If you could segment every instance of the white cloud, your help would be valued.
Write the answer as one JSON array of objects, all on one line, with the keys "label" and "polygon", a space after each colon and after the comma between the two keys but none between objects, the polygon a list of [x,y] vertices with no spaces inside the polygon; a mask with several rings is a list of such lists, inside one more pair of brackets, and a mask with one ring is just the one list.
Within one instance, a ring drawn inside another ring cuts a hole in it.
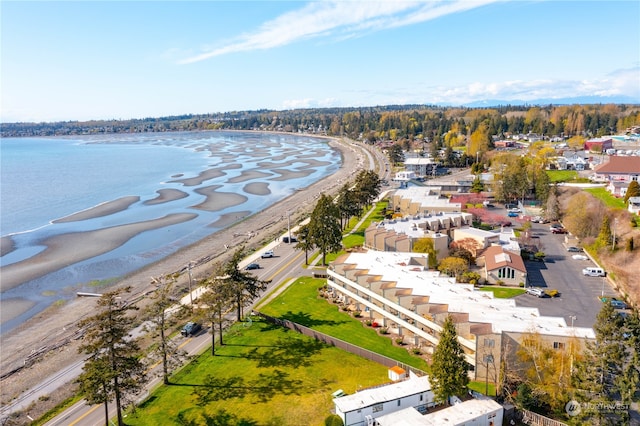
[{"label": "white cloud", "polygon": [[289,12],[263,24],[257,31],[241,35],[231,42],[208,50],[200,54],[189,57],[179,62],[184,64],[197,62],[221,55],[237,52],[275,48],[306,39],[322,37],[330,37],[336,40],[342,40],[359,36],[366,33],[415,24],[492,3],[499,0],[466,0],[444,1],[440,0],[406,1],[349,1],[340,0],[334,1],[312,2],[298,10]]}]

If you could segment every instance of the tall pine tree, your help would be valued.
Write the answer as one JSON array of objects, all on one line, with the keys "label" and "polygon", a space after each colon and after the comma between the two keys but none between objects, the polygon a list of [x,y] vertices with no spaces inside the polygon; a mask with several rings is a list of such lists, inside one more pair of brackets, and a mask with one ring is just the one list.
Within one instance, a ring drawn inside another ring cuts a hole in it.
[{"label": "tall pine tree", "polygon": [[311,215],[309,223],[309,240],[313,245],[319,249],[322,254],[322,266],[326,265],[326,257],[327,253],[341,251],[342,233],[340,223],[340,214],[337,207],[333,202],[331,198],[322,193]]},{"label": "tall pine tree", "polygon": [[85,329],[84,342],[78,349],[80,353],[84,353],[89,355],[81,374],[77,380],[80,386],[80,390],[89,403],[105,403],[105,411],[108,415],[106,404],[111,399],[115,399],[118,425],[124,425],[122,409],[126,402],[127,395],[132,395],[141,389],[145,382],[144,365],[141,360],[141,352],[139,346],[135,340],[131,338],[130,332],[134,327],[134,319],[128,312],[137,309],[135,306],[122,303],[121,295],[129,291],[128,287],[103,294],[98,303],[99,313],[80,321],[79,326]]},{"label": "tall pine tree", "polygon": [[465,395],[467,392],[467,386],[469,382],[468,372],[470,367],[465,359],[462,347],[458,341],[455,326],[450,315],[448,315],[443,325],[443,329],[440,334],[440,339],[433,355],[433,361],[430,368],[431,372],[430,378],[436,401],[448,403],[450,397],[456,395]]}]

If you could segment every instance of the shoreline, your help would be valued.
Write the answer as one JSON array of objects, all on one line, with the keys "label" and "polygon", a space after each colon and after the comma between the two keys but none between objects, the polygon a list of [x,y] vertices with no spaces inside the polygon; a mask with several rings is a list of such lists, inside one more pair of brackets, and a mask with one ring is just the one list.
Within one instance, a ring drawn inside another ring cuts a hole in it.
[{"label": "shoreline", "polygon": [[[176,272],[181,273],[177,285],[186,287],[188,280],[185,267],[191,262],[196,262],[192,268],[193,278],[196,282],[209,274],[218,262],[224,262],[232,253],[225,248],[225,243],[232,247],[244,246],[247,255],[270,241],[287,226],[287,219],[281,212],[288,211],[294,212],[290,220],[299,221],[309,214],[319,194],[337,192],[344,182],[352,178],[354,172],[358,167],[358,155],[353,148],[339,138],[327,138],[332,148],[337,150],[341,158],[341,166],[336,172],[294,193],[261,211],[250,216],[246,216],[246,211],[225,215],[215,222],[215,226],[231,223],[229,227],[214,233],[191,245],[181,248],[168,257],[138,269],[99,291],[130,285],[132,289],[129,300],[139,299],[154,289],[149,278]],[[2,357],[0,371],[3,375],[17,367],[21,367],[34,349],[46,347],[54,347],[77,331],[76,322],[94,312],[95,301],[84,298],[71,300],[62,306],[51,306],[8,332],[2,336]],[[48,327],[42,327],[43,322],[47,323]]]},{"label": "shoreline", "polygon": [[[19,319],[28,317],[35,304],[26,296],[7,296],[5,292],[70,266],[105,254],[122,246],[142,233],[189,221],[197,217],[199,213],[184,213],[180,212],[110,227],[63,233],[48,237],[38,242],[44,249],[28,258],[0,267],[0,291],[5,297],[0,298],[0,326],[9,326],[9,333]],[[313,167],[328,164],[317,160],[301,160],[310,154],[302,152],[298,157],[305,166],[289,170],[280,168],[283,164],[269,161],[270,168],[265,166],[264,171],[248,170],[229,180],[229,183],[245,183],[240,192],[222,192],[224,185],[214,184],[189,191],[172,188],[157,189],[155,196],[143,200],[139,195],[129,195],[100,203],[92,207],[52,220],[51,224],[58,224],[85,221],[120,213],[137,205],[150,206],[167,203],[189,197],[191,192],[204,196],[204,200],[196,200],[190,208],[203,211],[213,212],[238,207],[239,211],[230,211],[208,224],[207,228],[225,228],[245,220],[253,212],[242,208],[243,204],[249,200],[249,196],[265,196],[272,193],[268,181],[286,181],[305,176],[313,172]],[[226,171],[240,168],[239,164],[216,164],[208,167],[193,177],[175,175],[171,181],[180,183],[186,187],[198,186],[210,179],[226,175]],[[3,236],[0,247],[3,256],[17,249],[12,235]],[[284,164],[293,165],[298,160],[285,157],[281,160],[288,159]],[[246,182],[256,178],[264,178],[266,182]],[[122,276],[126,276],[136,272],[132,271]],[[59,299],[56,303],[66,303]],[[343,154],[337,149],[342,159]]]}]

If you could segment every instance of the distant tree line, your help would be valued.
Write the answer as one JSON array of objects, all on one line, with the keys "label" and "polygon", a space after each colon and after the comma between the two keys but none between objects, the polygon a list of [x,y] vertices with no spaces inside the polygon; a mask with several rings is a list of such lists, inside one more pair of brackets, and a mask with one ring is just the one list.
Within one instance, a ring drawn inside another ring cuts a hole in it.
[{"label": "distant tree line", "polygon": [[239,111],[205,114],[188,114],[176,116],[123,120],[72,121],[46,123],[3,123],[0,135],[6,137],[70,135],[208,130],[224,129],[277,131],[335,136],[346,136],[356,139],[365,139],[372,143],[381,140],[421,140],[446,145],[455,145],[459,138],[474,138],[474,143],[482,143],[489,135],[520,134],[534,133],[542,135],[584,136],[593,137],[614,133],[624,133],[629,127],[640,125],[640,106],[619,104],[527,106],[508,105],[491,108],[470,108],[421,105],[400,105],[348,108],[297,109],[280,111],[272,110]]}]

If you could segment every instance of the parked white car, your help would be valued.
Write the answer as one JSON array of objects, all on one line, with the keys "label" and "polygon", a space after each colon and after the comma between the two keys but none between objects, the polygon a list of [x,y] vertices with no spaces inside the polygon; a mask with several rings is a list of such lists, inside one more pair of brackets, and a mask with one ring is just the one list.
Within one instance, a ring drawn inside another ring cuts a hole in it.
[{"label": "parked white car", "polygon": [[585,261],[583,260],[588,260],[588,257],[585,255],[576,254],[571,257],[575,260],[580,260]]}]

